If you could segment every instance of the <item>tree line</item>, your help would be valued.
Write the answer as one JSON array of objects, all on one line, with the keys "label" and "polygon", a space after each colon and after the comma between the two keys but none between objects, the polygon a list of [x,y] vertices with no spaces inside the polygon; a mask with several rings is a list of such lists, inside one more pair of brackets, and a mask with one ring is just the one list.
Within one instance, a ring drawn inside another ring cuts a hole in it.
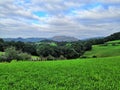
[{"label": "tree line", "polygon": [[[48,42],[50,43],[46,42],[32,43],[27,43],[18,41],[18,42],[11,41],[7,42],[2,39],[0,39],[0,51],[8,53],[6,52],[11,51],[11,54],[12,54],[11,57],[14,54],[16,53],[14,53],[13,52],[17,51],[15,52],[17,53],[19,52],[26,53],[30,55],[33,55],[41,57],[44,59],[50,60],[61,59],[70,59],[79,58],[85,51],[93,49],[92,48],[92,44],[89,44],[91,43],[85,41],[83,42],[80,41],[76,42]],[[8,58],[11,59],[7,61],[9,61],[13,59],[19,59],[17,58]],[[12,52],[12,50],[14,51]]]},{"label": "tree line", "polygon": [[[118,32],[104,38],[97,38],[85,40],[81,41],[82,40],[71,42],[64,42],[48,41],[50,40],[38,42],[37,43],[23,42],[17,41],[19,42],[9,41],[10,42],[5,41],[2,39],[0,39],[0,51],[5,52],[6,54],[6,56],[0,56],[2,60],[11,61],[13,59],[19,60],[26,59],[26,60],[30,59],[30,55],[38,56],[44,60],[48,60],[65,59],[73,59],[78,58],[84,54],[84,52],[85,52],[92,49],[92,45],[101,44],[103,44],[108,41],[115,40],[119,40],[120,38],[120,32]],[[14,53],[16,55],[13,55]],[[10,55],[11,53],[12,55]],[[8,53],[10,54],[7,54]],[[13,58],[10,58],[11,57]]]}]

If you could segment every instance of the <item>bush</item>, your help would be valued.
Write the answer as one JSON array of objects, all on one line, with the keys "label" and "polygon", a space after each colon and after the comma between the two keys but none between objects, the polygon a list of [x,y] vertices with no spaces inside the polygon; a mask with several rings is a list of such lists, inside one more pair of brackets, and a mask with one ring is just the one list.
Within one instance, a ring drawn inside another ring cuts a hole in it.
[{"label": "bush", "polygon": [[94,55],[91,57],[96,58],[98,57]]},{"label": "bush", "polygon": [[42,56],[40,56],[42,62],[43,61],[47,61],[47,58]]},{"label": "bush", "polygon": [[5,55],[1,55],[0,58],[0,62],[10,62],[6,56]]},{"label": "bush", "polygon": [[87,56],[81,56],[81,58],[87,58]]},{"label": "bush", "polygon": [[15,47],[10,47],[6,49],[5,50],[5,55],[7,58],[8,62],[9,62],[14,59],[15,61],[15,59],[19,59],[18,54],[21,52],[17,51],[16,51]]},{"label": "bush", "polygon": [[19,53],[18,56],[18,60],[30,60],[31,59],[31,55],[30,55],[27,53]]},{"label": "bush", "polygon": [[42,58],[40,57],[31,57],[31,60],[34,61],[42,61]]},{"label": "bush", "polygon": [[61,60],[65,60],[66,58],[62,55],[60,55],[59,59]]},{"label": "bush", "polygon": [[112,43],[112,46],[116,46],[116,44],[114,43]]},{"label": "bush", "polygon": [[1,61],[5,61],[10,62],[13,60],[30,60],[31,59],[31,55],[30,55],[26,53],[22,53],[21,51],[18,51],[14,48],[16,47],[8,47],[10,48],[5,49],[5,55],[3,56],[1,56]]},{"label": "bush", "polygon": [[47,60],[55,60],[55,57],[51,56],[53,55],[48,55],[50,56],[47,56]]}]

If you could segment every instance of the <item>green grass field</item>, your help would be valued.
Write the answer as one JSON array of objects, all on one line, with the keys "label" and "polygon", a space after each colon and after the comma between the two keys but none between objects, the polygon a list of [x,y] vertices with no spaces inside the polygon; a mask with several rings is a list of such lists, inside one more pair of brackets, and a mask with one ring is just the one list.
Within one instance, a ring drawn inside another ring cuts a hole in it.
[{"label": "green grass field", "polygon": [[115,57],[88,59],[78,59],[74,60],[56,61],[52,61],[34,62],[18,62],[4,63],[0,63],[0,90],[120,90],[120,57],[118,56],[119,57]]},{"label": "green grass field", "polygon": [[107,42],[109,44],[115,43],[119,43],[120,45],[120,40],[116,40]]},{"label": "green grass field", "polygon": [[0,52],[0,56],[6,53],[4,53],[4,52]]},{"label": "green grass field", "polygon": [[[120,56],[120,43],[119,45],[120,41],[120,40],[114,40],[116,41],[111,41],[106,43],[106,45],[93,45],[93,47],[91,51],[84,52],[86,53],[82,56],[90,57],[94,56],[101,57],[109,57],[116,56]],[[116,45],[110,45],[114,43]]]}]

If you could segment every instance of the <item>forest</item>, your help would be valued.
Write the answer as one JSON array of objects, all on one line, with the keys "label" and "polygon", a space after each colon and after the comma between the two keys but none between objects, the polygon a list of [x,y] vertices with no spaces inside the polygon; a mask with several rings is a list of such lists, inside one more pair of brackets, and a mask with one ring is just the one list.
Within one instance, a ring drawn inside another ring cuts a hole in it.
[{"label": "forest", "polygon": [[[92,49],[92,45],[95,45],[100,44],[104,45],[105,43],[106,42],[114,40],[119,40],[120,38],[120,32],[116,32],[118,33],[115,33],[109,36],[102,38],[96,38],[84,40],[82,40],[71,42],[60,42],[54,41],[44,40],[40,42],[26,42],[16,41],[18,42],[12,41],[4,41],[1,37],[0,42],[0,51],[6,53],[2,55],[1,54],[0,61],[3,62],[10,62],[12,60],[32,60],[37,61],[52,60],[56,60],[60,59],[58,60],[72,59],[81,58],[79,57],[84,58],[86,58],[81,56],[87,51],[90,51]],[[38,57],[36,58],[31,58],[33,57]]]}]

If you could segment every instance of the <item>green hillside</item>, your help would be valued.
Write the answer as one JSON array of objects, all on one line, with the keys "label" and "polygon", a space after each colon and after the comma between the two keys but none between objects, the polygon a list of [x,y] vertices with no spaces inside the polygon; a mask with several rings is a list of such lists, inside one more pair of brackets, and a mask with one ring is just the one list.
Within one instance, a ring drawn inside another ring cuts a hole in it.
[{"label": "green hillside", "polygon": [[116,44],[120,44],[120,40],[113,40],[115,41],[111,41],[107,42],[107,44],[111,44],[115,43]]},{"label": "green hillside", "polygon": [[120,40],[115,40],[117,41],[111,41],[106,43],[102,45],[93,45],[93,47],[91,51],[90,51],[84,52],[86,53],[82,56],[91,57],[95,56],[98,57],[107,57],[116,56],[120,56]]},{"label": "green hillside", "polygon": [[0,63],[0,90],[120,90],[120,72],[120,57],[110,57],[108,58],[82,59],[60,61],[56,61],[30,62],[18,62],[4,63]]},{"label": "green hillside", "polygon": [[0,56],[6,53],[4,53],[4,52],[0,52]]}]

